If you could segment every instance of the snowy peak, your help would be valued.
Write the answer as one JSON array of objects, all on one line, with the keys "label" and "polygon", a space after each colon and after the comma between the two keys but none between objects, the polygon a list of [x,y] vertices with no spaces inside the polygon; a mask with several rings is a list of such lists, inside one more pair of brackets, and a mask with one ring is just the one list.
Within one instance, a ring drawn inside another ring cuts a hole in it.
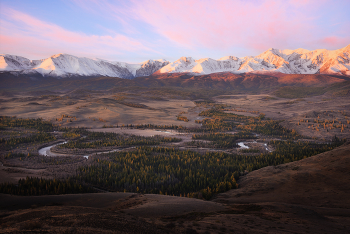
[{"label": "snowy peak", "polygon": [[238,61],[238,58],[234,56],[227,56],[220,58],[219,61],[229,61],[233,60]]},{"label": "snowy peak", "polygon": [[168,64],[169,64],[169,62],[165,60],[161,59],[159,60],[148,60],[140,64],[139,65],[138,69],[135,70],[135,77],[149,76]]},{"label": "snowy peak", "polygon": [[191,57],[182,57],[178,60],[177,61],[184,63],[189,63],[194,62],[194,59]]},{"label": "snowy peak", "polygon": [[254,62],[261,65],[264,70],[276,69],[281,68],[286,64],[289,64],[287,60],[285,59],[285,55],[280,50],[272,48],[259,55],[254,58]]},{"label": "snowy peak", "polygon": [[271,48],[257,56],[251,57],[238,58],[233,56],[227,56],[216,60],[209,58],[194,60],[190,57],[182,57],[176,61],[171,63],[159,70],[159,73],[191,73],[200,75],[221,72],[243,73],[260,71],[267,72],[279,72],[289,74],[315,74],[319,73],[345,75],[350,75],[350,45],[349,45],[341,49],[332,51],[321,49],[311,51],[301,48],[294,50],[282,50]]},{"label": "snowy peak", "polygon": [[350,53],[350,44],[345,47],[337,50],[334,50],[338,53]]},{"label": "snowy peak", "polygon": [[300,54],[304,54],[309,52],[311,51],[304,49],[301,48],[293,50],[286,49],[281,52],[284,54],[289,55],[295,53]]},{"label": "snowy peak", "polygon": [[132,78],[132,76],[128,70],[122,67],[117,66],[104,61],[98,61],[86,58],[81,58],[74,56],[66,54],[57,54],[46,59],[42,60],[41,64],[33,68],[43,75],[62,77],[75,75],[82,76],[96,76],[100,75],[105,76],[121,76],[124,78]]},{"label": "snowy peak", "polygon": [[15,71],[21,74],[25,74],[38,73],[44,76],[62,77],[79,76],[102,76],[117,77],[129,79],[132,79],[138,76],[149,76],[170,62],[163,60],[148,60],[139,64],[131,64],[120,62],[112,62],[100,59],[92,59],[65,54],[60,54],[56,54],[48,58],[40,60],[30,60],[26,58],[18,56],[3,54],[0,55],[0,71]]},{"label": "snowy peak", "polygon": [[34,64],[28,59],[23,57],[12,55],[4,54],[0,54],[0,70],[3,71],[18,71],[31,68]]},{"label": "snowy peak", "polygon": [[174,62],[169,64],[161,69],[159,72],[162,73],[168,73],[183,72],[199,74],[209,74],[217,72],[221,72],[237,70],[240,64],[240,60],[235,57],[228,56],[221,60],[216,60],[209,58],[207,58],[196,60],[190,57],[182,57],[178,60]]},{"label": "snowy peak", "polygon": [[151,60],[147,60],[139,64],[143,65],[157,63],[168,63],[166,64],[170,63],[168,61],[164,59],[159,59],[155,60],[149,59]]},{"label": "snowy peak", "polygon": [[191,72],[191,70],[196,64],[195,60],[193,58],[189,57],[181,57],[181,58],[172,63],[170,63],[163,67],[158,71],[161,73],[169,73],[186,72]]},{"label": "snowy peak", "polygon": [[250,56],[239,58],[232,56],[223,57],[217,60],[210,58],[204,58],[195,60],[191,57],[182,57],[171,63],[163,59],[155,60],[147,60],[141,63],[135,64],[131,64],[123,62],[115,62],[99,59],[92,59],[65,54],[57,54],[45,59],[39,60],[30,60],[26,58],[18,56],[5,54],[0,54],[0,71],[12,71],[21,74],[29,74],[38,73],[44,76],[64,77],[77,76],[105,76],[132,79],[136,77],[147,76],[157,73],[191,73],[195,75],[199,75],[223,72],[241,73],[252,72],[279,72],[289,74],[325,74],[350,75],[350,44],[345,47],[334,51],[324,49],[320,49],[311,51],[304,49],[287,50],[282,50],[271,48],[260,54],[254,57]]}]

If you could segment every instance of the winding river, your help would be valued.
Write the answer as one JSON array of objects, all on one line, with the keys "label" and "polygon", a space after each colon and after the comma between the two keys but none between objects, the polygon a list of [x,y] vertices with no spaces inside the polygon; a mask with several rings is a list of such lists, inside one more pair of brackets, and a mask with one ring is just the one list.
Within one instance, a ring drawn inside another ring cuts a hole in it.
[{"label": "winding river", "polygon": [[[50,150],[52,147],[63,144],[67,143],[67,141],[59,143],[55,144],[54,144],[50,146],[45,147],[38,150],[39,155],[48,156],[68,156],[65,154],[55,153]],[[100,154],[116,152],[122,150],[120,149],[114,149],[114,150],[98,152],[91,153],[90,155],[84,155],[83,157],[87,159],[89,158],[89,156],[93,154]],[[136,148],[134,147],[129,147],[132,148]]]},{"label": "winding river", "polygon": [[[66,154],[62,154],[53,152],[51,150],[52,147],[63,144],[67,143],[67,141],[65,141],[63,142],[54,144],[50,146],[45,147],[38,150],[39,155],[50,156],[67,156]],[[97,154],[111,153],[114,152],[121,151],[121,149],[114,149],[114,150],[98,152],[95,152],[88,155],[86,155],[82,156],[87,159],[88,159],[90,155]],[[249,149],[250,147],[245,144],[247,142],[239,142],[238,145],[242,149]],[[265,142],[264,146],[267,151],[271,151],[268,148],[266,143]],[[249,143],[258,143],[254,141]],[[166,133],[169,133],[165,131],[163,131]],[[134,147],[129,147],[132,148],[136,148]]]},{"label": "winding river", "polygon": [[38,153],[40,154],[38,155],[51,156],[65,156],[65,154],[53,153],[53,151],[52,153],[50,149],[55,146],[67,143],[67,141],[59,143],[49,146],[39,149]]},{"label": "winding river", "polygon": [[[239,142],[238,145],[239,145],[241,149],[248,149],[251,148],[244,143],[259,143],[255,141],[251,142]],[[263,147],[264,147],[266,151],[271,152],[273,151],[269,149],[267,143],[263,143]]]},{"label": "winding river", "polygon": [[249,149],[249,147],[248,146],[243,143],[245,142],[240,142],[237,144],[241,147],[239,148],[245,149]]},{"label": "winding river", "polygon": [[[68,156],[65,154],[63,154],[51,152],[51,150],[50,149],[55,146],[67,143],[67,141],[59,143],[53,145],[42,148],[38,150],[39,155],[48,156]],[[85,155],[84,158],[88,159],[89,155]]]}]

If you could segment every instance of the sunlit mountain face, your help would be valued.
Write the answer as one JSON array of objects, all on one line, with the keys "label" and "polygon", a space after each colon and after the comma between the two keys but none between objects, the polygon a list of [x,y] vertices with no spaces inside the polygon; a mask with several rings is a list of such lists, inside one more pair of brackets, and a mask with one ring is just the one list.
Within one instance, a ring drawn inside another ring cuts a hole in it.
[{"label": "sunlit mountain face", "polygon": [[320,73],[327,74],[350,75],[350,44],[346,47],[341,49],[330,51],[332,50],[320,49],[312,51],[303,49],[291,50],[280,50],[272,48],[257,56],[253,57],[249,57],[237,58],[233,56],[229,56],[216,60],[208,58],[195,60],[190,57],[183,57],[178,60],[167,65],[160,69],[158,73],[170,73],[185,72],[201,74],[209,74],[219,72],[231,72],[235,73],[258,72],[279,72],[289,74],[316,74]]},{"label": "sunlit mountain face", "polygon": [[78,57],[67,54],[57,54],[45,59],[37,60],[31,60],[19,56],[4,54],[0,56],[0,71],[15,71],[24,74],[31,74],[36,73],[46,76],[58,77],[79,76],[101,76],[116,77],[128,79],[156,74],[173,73],[189,73],[195,75],[203,75],[221,72],[242,73],[247,73],[252,72],[257,73],[276,72],[288,74],[321,74],[344,75],[350,75],[350,44],[342,49],[334,50],[321,49],[310,51],[305,49],[287,50],[270,49],[259,55],[254,57],[250,56],[239,58],[232,56],[227,56],[217,60],[206,58],[196,60],[191,57],[183,57],[173,62],[169,62],[163,59],[155,60],[148,60],[142,63],[133,64],[122,62],[116,62],[99,59],[93,59]]},{"label": "sunlit mountain face", "polygon": [[162,60],[148,60],[142,63],[136,64],[132,64],[121,62],[115,62],[97,59],[82,58],[67,54],[57,54],[45,59],[37,60],[30,60],[23,57],[5,54],[0,56],[0,70],[5,71],[15,71],[21,74],[40,74],[43,76],[61,77],[78,76],[99,76],[118,77],[128,79],[132,79],[136,77],[150,75],[169,63],[168,61]]}]

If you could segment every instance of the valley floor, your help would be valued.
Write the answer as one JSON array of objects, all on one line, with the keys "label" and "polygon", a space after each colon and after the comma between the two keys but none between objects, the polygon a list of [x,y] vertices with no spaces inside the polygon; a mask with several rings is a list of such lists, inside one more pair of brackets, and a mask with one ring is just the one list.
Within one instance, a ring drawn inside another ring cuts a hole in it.
[{"label": "valley floor", "polygon": [[[270,93],[262,94],[235,94],[214,96],[209,100],[197,99],[171,94],[167,95],[147,92],[133,94],[129,92],[105,93],[97,92],[73,92],[50,95],[21,94],[12,96],[5,95],[0,98],[1,115],[22,118],[42,118],[59,127],[60,131],[46,131],[37,142],[19,144],[16,140],[43,133],[37,130],[17,127],[1,129],[0,184],[6,182],[14,184],[27,176],[48,179],[66,179],[80,173],[81,178],[97,178],[97,168],[104,168],[103,172],[108,173],[107,167],[118,168],[123,161],[126,166],[131,160],[118,161],[124,154],[112,155],[98,154],[103,151],[115,151],[132,154],[136,166],[143,154],[137,155],[137,150],[153,155],[162,155],[161,151],[152,151],[147,148],[166,148],[171,156],[188,150],[188,163],[196,162],[191,156],[201,157],[207,153],[221,153],[222,158],[208,159],[212,165],[226,166],[227,155],[249,159],[241,168],[237,169],[239,175],[238,188],[222,193],[213,193],[214,197],[208,201],[186,197],[173,196],[153,194],[110,192],[103,178],[90,186],[100,185],[97,193],[32,196],[20,196],[0,194],[0,233],[46,232],[51,233],[245,233],[350,233],[350,225],[350,146],[348,142],[339,147],[323,153],[289,163],[278,161],[279,155],[269,161],[267,165],[281,164],[258,169],[271,158],[262,156],[274,152],[279,145],[272,142],[281,140],[288,152],[288,144],[302,144],[309,141],[311,150],[337,139],[350,139],[350,99],[346,96],[335,96],[328,94],[290,99],[279,97]],[[238,123],[232,115],[225,118],[225,114],[237,114],[243,116],[239,127],[259,125],[258,118],[268,124],[269,119],[276,120],[285,128],[273,128],[274,131],[284,131],[277,136],[253,132],[232,141],[232,137],[238,132]],[[38,155],[38,150],[65,141],[72,143],[72,147],[53,147],[51,151],[62,156],[54,157]],[[214,125],[216,132],[199,132],[201,136],[194,136],[210,117],[208,126]],[[167,125],[169,129],[146,127],[134,127],[142,124]],[[248,146],[250,151],[234,145],[238,142]],[[128,173],[133,173],[133,161],[129,164]],[[208,117],[211,112],[199,114],[212,109],[214,116]],[[179,156],[179,161],[173,164],[178,167],[182,161]],[[233,171],[227,174],[229,178],[234,178]],[[99,138],[92,135],[104,132]],[[259,163],[252,162],[260,156]],[[169,128],[181,125],[181,129]],[[226,140],[214,139],[221,136]],[[107,179],[117,178],[114,174]],[[203,173],[209,173],[198,166]],[[232,185],[236,185],[236,181],[232,179]],[[297,160],[294,155],[290,161]],[[88,127],[83,130],[76,127]],[[117,182],[111,183],[117,188]],[[286,131],[286,138],[281,139]]]},{"label": "valley floor", "polygon": [[212,201],[205,201],[189,198],[147,194],[113,193],[83,194],[31,197],[23,197],[1,194],[0,204],[1,210],[1,233],[20,233],[25,231],[59,233],[90,233],[94,232],[105,233],[350,233],[350,205],[348,197],[350,190],[349,184],[350,178],[350,144],[346,144],[331,151],[302,160],[274,167],[267,167],[252,172],[244,176],[238,181],[240,185],[238,189],[217,195]]}]

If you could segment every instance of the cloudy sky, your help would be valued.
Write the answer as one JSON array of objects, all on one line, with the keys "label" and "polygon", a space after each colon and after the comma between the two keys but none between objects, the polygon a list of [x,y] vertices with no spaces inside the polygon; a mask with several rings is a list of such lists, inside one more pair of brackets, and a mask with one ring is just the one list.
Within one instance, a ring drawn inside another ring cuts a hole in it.
[{"label": "cloudy sky", "polygon": [[257,55],[270,48],[287,49],[293,49],[302,48],[311,50],[318,49],[338,49],[350,44],[350,0],[344,0],[159,0],[110,0],[57,0],[53,1],[41,0],[0,0],[0,53],[4,53],[23,56],[32,59],[46,58],[52,55],[60,53],[66,53],[82,57],[96,58],[137,63],[145,60],[162,58],[171,61],[177,60],[180,56],[190,56],[196,59],[209,57],[215,59],[225,56],[232,55],[240,57]]}]

